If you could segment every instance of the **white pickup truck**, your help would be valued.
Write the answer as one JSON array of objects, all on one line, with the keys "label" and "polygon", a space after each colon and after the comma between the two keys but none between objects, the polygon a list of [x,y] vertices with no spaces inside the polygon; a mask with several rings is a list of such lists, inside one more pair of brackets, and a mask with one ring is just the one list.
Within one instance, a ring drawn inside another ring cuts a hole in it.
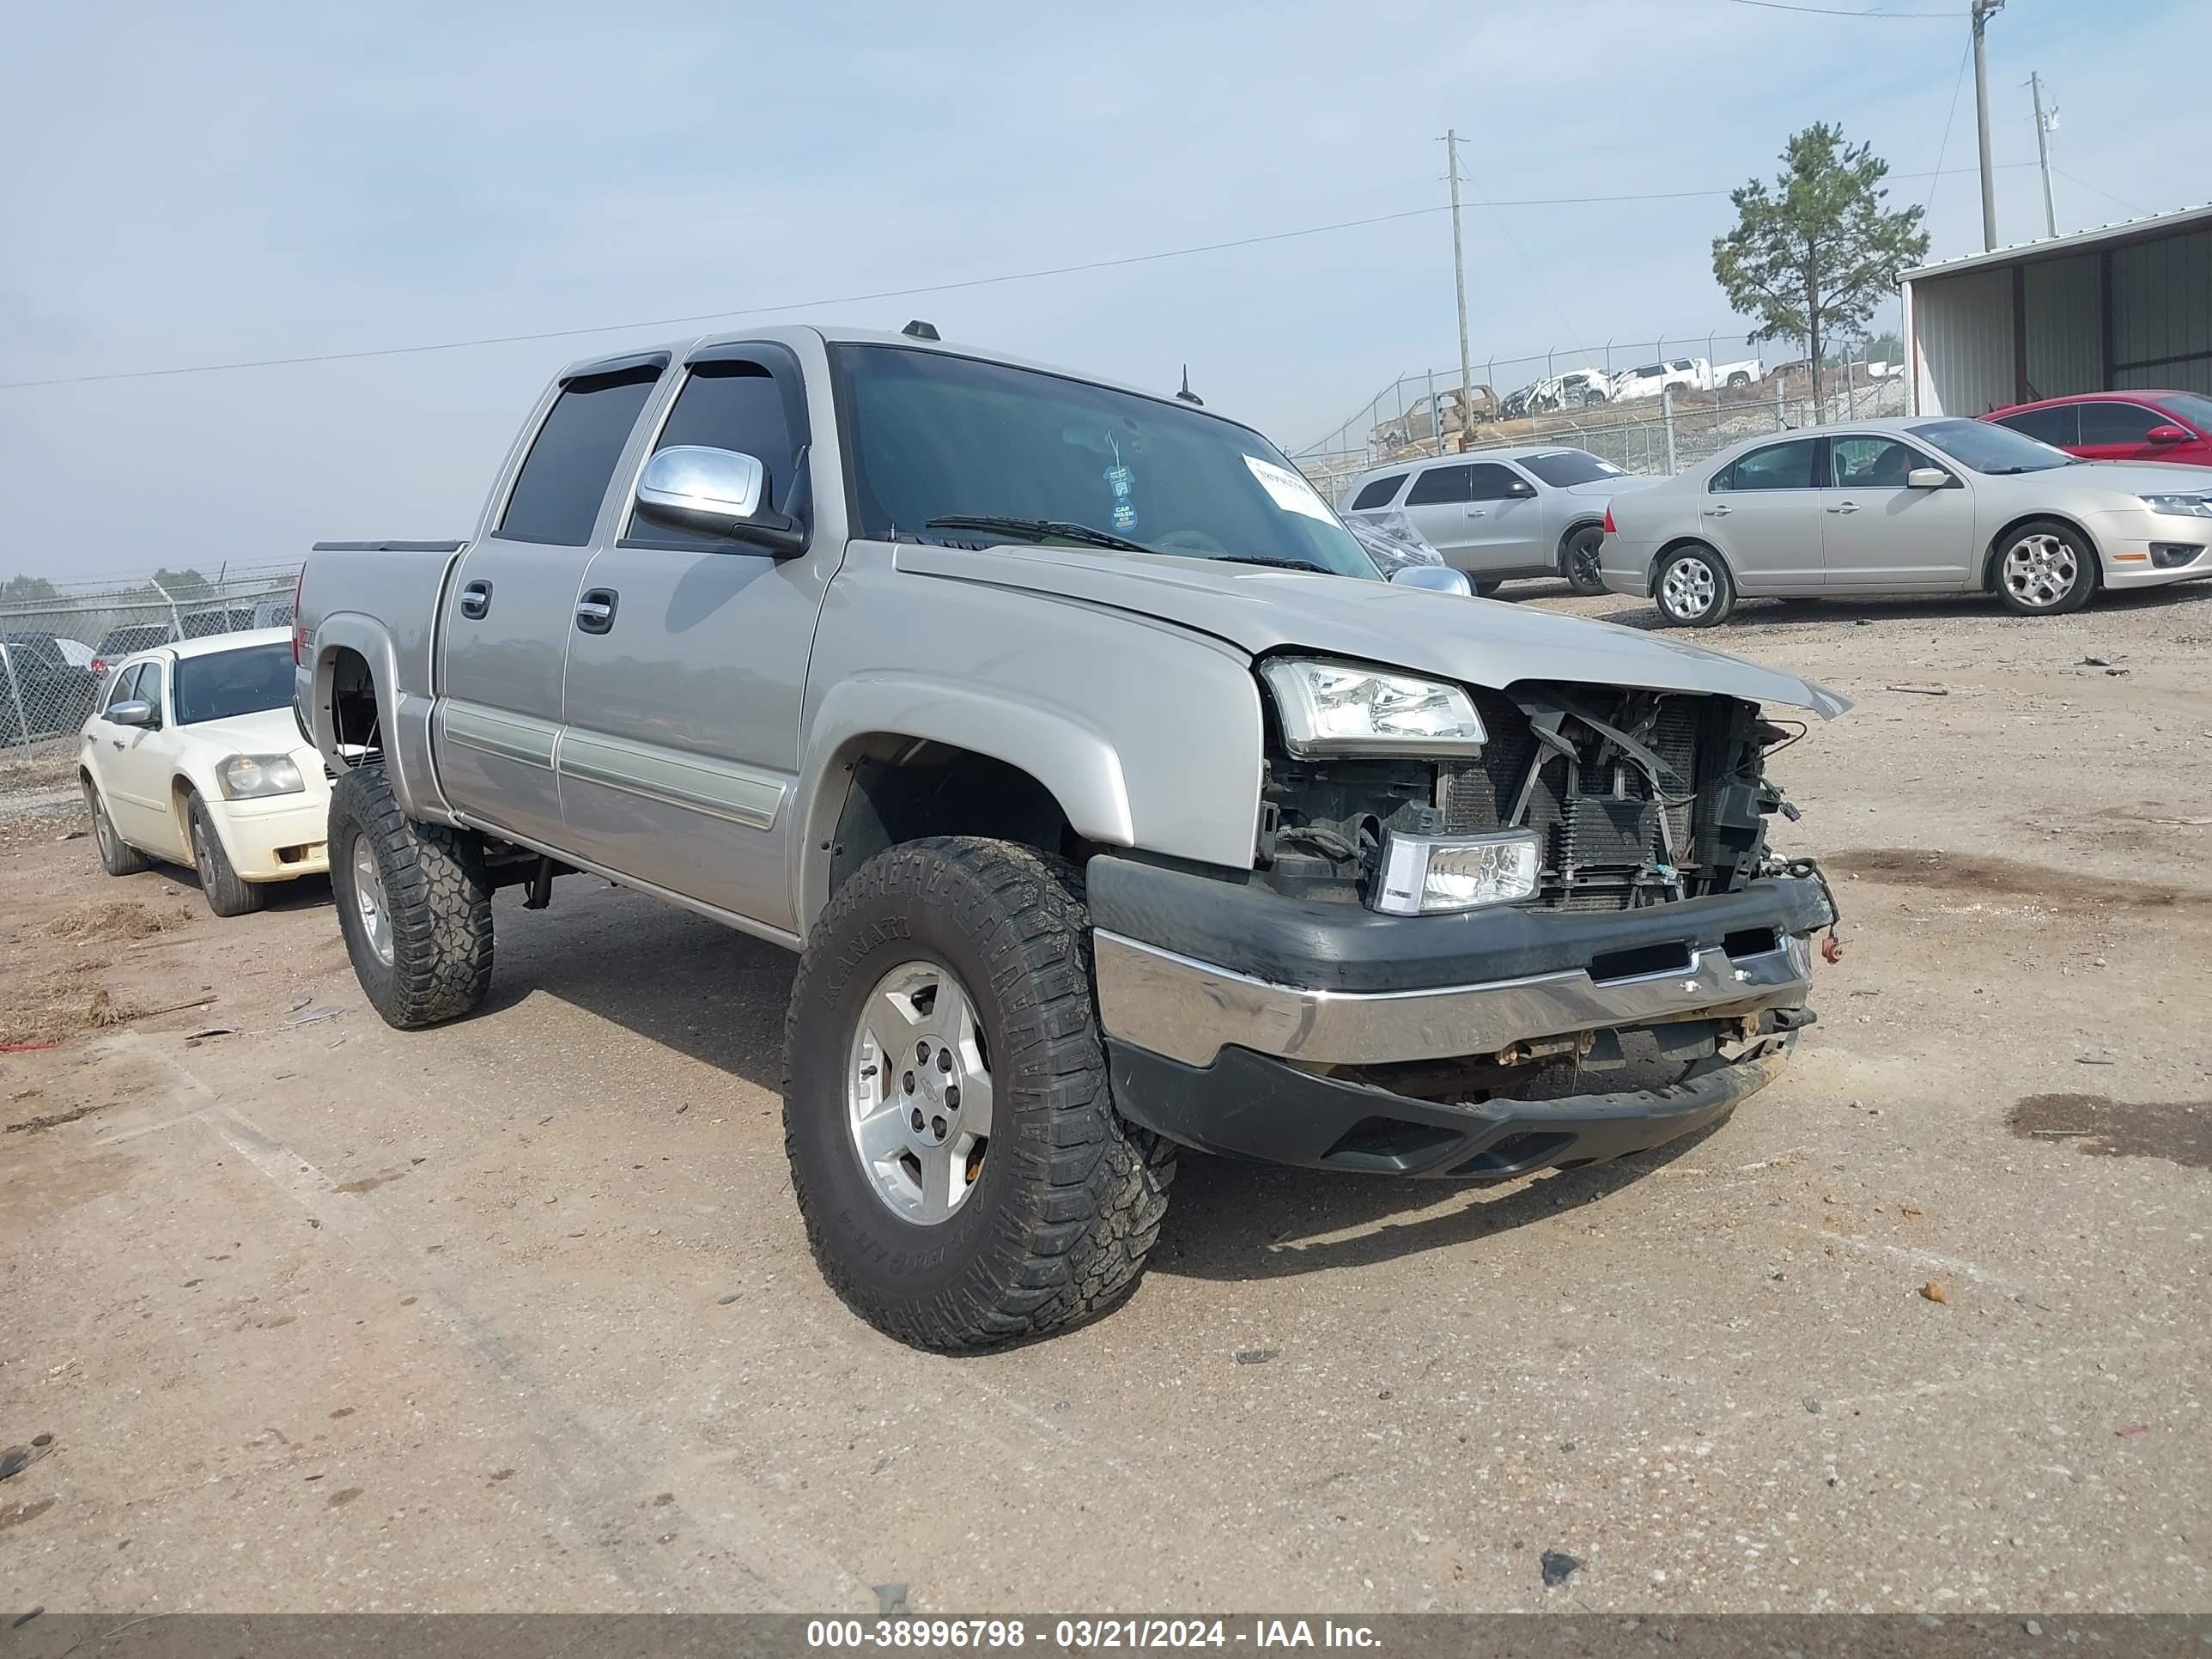
[{"label": "white pickup truck", "polygon": [[1668,386],[1695,391],[1745,387],[1765,377],[1765,368],[1757,356],[1717,365],[1703,357],[1685,357],[1654,362],[1621,372],[1613,380],[1613,400],[1616,402],[1660,396]]}]

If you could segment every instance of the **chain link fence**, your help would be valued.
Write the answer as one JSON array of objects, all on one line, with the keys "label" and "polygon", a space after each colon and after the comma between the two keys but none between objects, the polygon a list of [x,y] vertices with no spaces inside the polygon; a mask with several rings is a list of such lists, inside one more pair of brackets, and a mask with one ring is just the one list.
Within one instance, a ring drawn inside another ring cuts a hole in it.
[{"label": "chain link fence", "polygon": [[[1490,381],[1461,391],[1455,370],[1402,377],[1329,434],[1291,457],[1310,482],[1330,501],[1339,501],[1354,477],[1373,468],[1439,454],[1535,443],[1582,447],[1635,474],[1668,475],[1744,438],[1815,423],[1814,378],[1803,362],[1777,366],[1729,352],[1749,349],[1744,339],[1717,337],[1668,343],[1671,356],[1636,356],[1608,375],[1602,350],[1474,364],[1474,373],[1536,370],[1540,377],[1500,398]],[[1829,367],[1820,374],[1820,417],[1826,422],[1906,413],[1905,378],[1894,364],[1854,362]],[[1685,349],[1704,361],[1711,391],[1673,384],[1654,395],[1612,397],[1638,368],[1683,362]]]},{"label": "chain link fence", "polygon": [[95,706],[109,667],[124,657],[164,643],[246,629],[291,625],[298,562],[246,568],[226,567],[211,579],[191,572],[111,580],[102,584],[11,583],[17,597],[0,603],[0,750],[15,763],[33,759],[45,744],[64,755],[71,751],[78,730]]}]

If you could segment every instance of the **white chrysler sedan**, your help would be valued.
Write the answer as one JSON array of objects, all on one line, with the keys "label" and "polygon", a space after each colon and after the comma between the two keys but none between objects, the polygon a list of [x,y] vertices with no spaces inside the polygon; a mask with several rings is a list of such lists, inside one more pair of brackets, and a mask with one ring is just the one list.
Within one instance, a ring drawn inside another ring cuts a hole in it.
[{"label": "white chrysler sedan", "polygon": [[1612,498],[1598,563],[1606,588],[1654,600],[1665,622],[1707,628],[1727,619],[1739,597],[1838,598],[1856,595],[1988,592],[2015,615],[2055,615],[2079,611],[2102,591],[2138,588],[2212,576],[2212,475],[2198,467],[2084,461],[2001,426],[1944,416],[1875,419],[1746,441],[1653,488]]},{"label": "white chrysler sedan", "polygon": [[260,908],[268,884],[326,871],[329,788],[319,755],[300,737],[290,706],[294,672],[289,630],[270,629],[185,641],[133,654],[119,662],[82,729],[79,770],[102,864],[110,875],[135,874],[154,860],[191,864],[215,915],[231,917]]}]

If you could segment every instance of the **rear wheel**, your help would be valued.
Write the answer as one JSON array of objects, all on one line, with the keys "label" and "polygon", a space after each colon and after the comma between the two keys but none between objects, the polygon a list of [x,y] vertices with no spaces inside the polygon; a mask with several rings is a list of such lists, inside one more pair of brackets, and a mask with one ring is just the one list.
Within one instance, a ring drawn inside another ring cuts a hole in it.
[{"label": "rear wheel", "polygon": [[811,931],[788,1012],[785,1128],[794,1188],[815,1257],[830,1285],[860,1316],[894,1339],[938,1352],[969,1351],[1066,1327],[1111,1309],[1134,1287],[1165,1212],[1174,1148],[1115,1114],[1091,987],[1088,919],[1073,871],[1062,861],[1013,844],[962,836],[912,842],[880,853],[848,879]]},{"label": "rear wheel", "polygon": [[2020,526],[2005,536],[1992,563],[1992,586],[2004,607],[2018,615],[2061,615],[2080,611],[2090,602],[2100,582],[2097,556],[2082,536],[2070,526],[2055,520],[2034,520]]},{"label": "rear wheel", "polygon": [[150,866],[151,860],[121,839],[113,826],[99,789],[88,775],[81,779],[82,791],[92,821],[95,842],[103,867],[110,876],[121,877],[142,872]]},{"label": "rear wheel", "polygon": [[262,909],[265,896],[262,886],[240,878],[230,862],[202,798],[195,793],[187,799],[187,815],[190,845],[195,867],[211,913],[220,918],[231,918]]},{"label": "rear wheel", "polygon": [[1661,564],[1654,592],[1662,617],[1676,625],[1703,628],[1718,625],[1733,611],[1736,596],[1725,563],[1714,550],[1702,544],[1693,544],[1673,551]]},{"label": "rear wheel", "polygon": [[328,842],[333,896],[348,952],[367,998],[387,1024],[402,1030],[418,1029],[464,1016],[480,1004],[490,984],[494,951],[491,890],[486,879],[480,842],[471,833],[412,821],[398,809],[380,764],[357,767],[341,776],[332,790]]},{"label": "rear wheel", "polygon": [[1601,558],[1604,532],[1601,526],[1584,525],[1571,532],[1562,546],[1561,574],[1576,593],[1586,596],[1600,595],[1607,591],[1602,577]]}]

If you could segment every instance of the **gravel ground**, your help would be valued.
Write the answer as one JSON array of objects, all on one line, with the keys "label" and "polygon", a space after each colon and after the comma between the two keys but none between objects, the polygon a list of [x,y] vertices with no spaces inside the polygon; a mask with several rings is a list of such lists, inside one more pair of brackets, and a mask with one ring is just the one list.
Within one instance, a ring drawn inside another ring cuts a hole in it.
[{"label": "gravel ground", "polygon": [[[2212,1440],[2205,1417],[2212,1103],[2212,702],[2203,691],[2212,588],[2198,585],[2032,623],[1972,604],[1753,605],[1704,642],[1814,673],[1858,701],[1778,763],[1803,817],[1786,844],[1826,859],[1846,914],[1844,948],[1788,1078],[1705,1136],[1617,1164],[1474,1190],[1188,1161],[1150,1277],[1115,1316],[1060,1339],[966,1361],[914,1354],[859,1326],[816,1278],[789,1195],[776,1100],[787,957],[686,915],[577,878],[540,915],[501,895],[499,972],[479,1018],[413,1036],[381,1027],[355,986],[319,881],[249,919],[216,922],[179,871],[108,881],[65,811],[0,849],[0,1008],[58,1008],[60,1047],[0,1057],[0,1258],[6,1265],[0,1444],[52,1434],[51,1453],[0,1485],[0,1607],[61,1611],[874,1607],[890,1583],[919,1609],[2201,1610],[2212,1606]],[[1528,586],[1517,600],[1650,626],[1648,606]],[[1547,1588],[1545,1551],[1582,1564]]]}]

